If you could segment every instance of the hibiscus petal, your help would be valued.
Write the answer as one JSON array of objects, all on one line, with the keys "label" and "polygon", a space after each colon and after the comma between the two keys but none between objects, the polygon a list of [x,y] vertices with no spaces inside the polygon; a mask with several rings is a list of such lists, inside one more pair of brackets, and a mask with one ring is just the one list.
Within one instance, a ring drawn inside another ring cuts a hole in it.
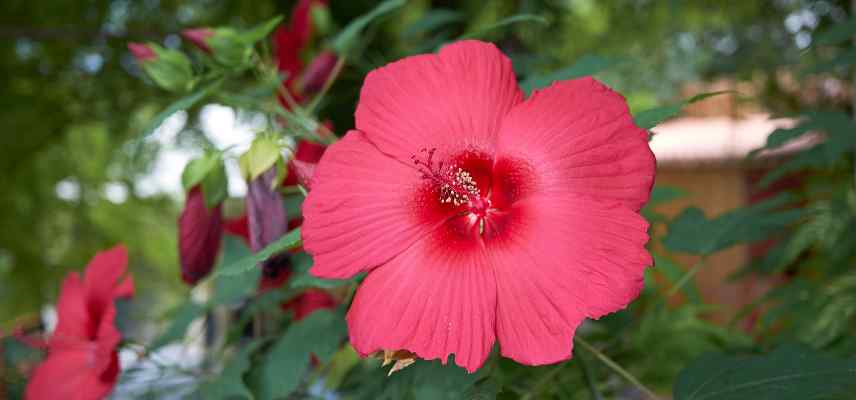
[{"label": "hibiscus petal", "polygon": [[58,324],[49,343],[51,348],[61,347],[67,344],[75,344],[81,341],[89,340],[95,333],[96,328],[86,308],[86,293],[84,285],[78,273],[71,271],[64,281],[62,286],[57,304]]},{"label": "hibiscus petal", "polygon": [[115,375],[110,379],[102,379],[107,377],[103,377],[91,367],[89,363],[92,357],[91,352],[83,348],[72,350],[52,351],[46,360],[37,367],[28,383],[26,391],[26,398],[32,400],[77,399],[101,399],[107,397],[116,381]]},{"label": "hibiscus petal", "polygon": [[503,116],[516,104],[522,100],[522,93],[517,84],[510,60],[492,44],[471,40],[457,42],[442,48],[438,54],[428,54],[409,57],[377,69],[369,73],[362,88],[355,116],[356,127],[383,152],[405,161],[424,147],[437,147],[441,155],[447,146],[462,147],[471,146],[487,151],[492,149]]},{"label": "hibiscus petal", "polygon": [[112,304],[115,297],[117,286],[121,277],[126,274],[128,258],[126,246],[122,245],[118,245],[110,249],[97,253],[92,259],[86,267],[84,281],[86,288],[87,301],[90,308],[90,313],[97,315],[101,313],[106,309],[108,304]]},{"label": "hibiscus petal", "polygon": [[485,261],[485,256],[480,248],[469,248],[456,251],[444,246],[443,242],[426,238],[384,265],[370,272],[358,290],[347,316],[351,344],[363,357],[380,350],[409,350],[424,359],[440,359],[444,364],[449,354],[454,354],[456,364],[472,372],[483,364],[495,341],[494,327],[496,304],[496,291],[494,273]]},{"label": "hibiscus petal", "polygon": [[437,227],[444,216],[439,213],[427,216],[420,212],[415,186],[421,182],[421,175],[409,164],[392,159],[382,154],[357,131],[350,131],[342,140],[329,147],[315,171],[312,188],[303,205],[304,220],[302,234],[305,250],[314,256],[314,265],[311,270],[312,274],[324,278],[348,278],[360,272],[380,265],[400,253],[421,236]]},{"label": "hibiscus petal", "polygon": [[514,204],[509,211],[505,234],[488,243],[491,262],[496,271],[498,299],[497,332],[503,355],[529,365],[549,364],[570,358],[574,332],[585,317],[596,318],[623,308],[638,295],[644,284],[644,269],[653,263],[644,246],[648,239],[646,221],[637,213],[620,204],[594,201],[581,196],[540,195],[529,197]]},{"label": "hibiscus petal", "polygon": [[594,79],[588,77],[569,81],[558,82],[546,89],[536,92],[528,99],[513,109],[503,121],[497,147],[498,158],[508,157],[525,159],[532,167],[537,178],[537,192],[580,195],[601,201],[619,202],[631,209],[638,210],[648,200],[655,173],[655,158],[648,145],[646,131],[635,126],[623,97]]}]

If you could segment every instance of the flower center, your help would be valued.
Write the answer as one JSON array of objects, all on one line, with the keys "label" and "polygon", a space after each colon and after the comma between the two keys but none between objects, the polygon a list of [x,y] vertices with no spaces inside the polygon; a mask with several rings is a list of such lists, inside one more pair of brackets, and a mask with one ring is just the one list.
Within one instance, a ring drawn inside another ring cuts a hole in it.
[{"label": "flower center", "polygon": [[475,177],[467,167],[466,161],[463,165],[456,162],[447,163],[443,161],[435,162],[434,158],[436,149],[422,149],[419,154],[411,157],[418,170],[422,173],[422,178],[431,182],[435,187],[437,199],[441,205],[453,207],[464,214],[458,215],[468,215],[473,225],[478,227],[480,233],[483,232],[484,220],[492,209],[491,201],[482,191]]},{"label": "flower center", "polygon": [[484,202],[477,184],[470,173],[454,164],[446,164],[442,161],[435,163],[433,158],[437,148],[428,149],[422,148],[420,153],[425,155],[425,160],[420,159],[416,154],[411,157],[418,170],[422,173],[422,178],[432,181],[439,186],[439,201],[444,204],[450,204],[457,206],[469,203],[472,209],[474,204],[480,209],[485,208]]}]

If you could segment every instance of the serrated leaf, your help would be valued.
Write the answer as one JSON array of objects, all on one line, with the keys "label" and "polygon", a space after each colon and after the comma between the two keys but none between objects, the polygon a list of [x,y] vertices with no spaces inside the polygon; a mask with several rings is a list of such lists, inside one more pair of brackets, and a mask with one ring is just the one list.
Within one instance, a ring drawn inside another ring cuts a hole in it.
[{"label": "serrated leaf", "polygon": [[589,55],[585,55],[570,66],[545,74],[534,75],[528,78],[521,83],[522,90],[528,94],[534,90],[544,88],[556,81],[567,80],[590,75],[600,72],[619,63],[619,59]]},{"label": "serrated leaf", "polygon": [[342,56],[347,55],[363,30],[371,23],[377,19],[405,5],[406,0],[385,0],[379,4],[369,12],[355,19],[344,28],[332,41],[332,47],[336,53]]},{"label": "serrated leaf", "polygon": [[271,256],[277,253],[298,247],[301,243],[300,228],[296,228],[275,241],[257,253],[244,257],[239,260],[221,268],[214,274],[216,277],[221,275],[226,276],[234,276],[247,273],[256,268],[257,264],[264,261]]},{"label": "serrated leaf", "polygon": [[667,120],[678,116],[685,106],[718,95],[728,93],[732,93],[732,91],[718,91],[716,92],[703,93],[692,97],[676,104],[659,107],[639,112],[634,115],[634,121],[637,126],[643,129],[649,130]]},{"label": "serrated leaf", "polygon": [[793,203],[794,199],[790,195],[784,194],[748,207],[736,209],[713,219],[706,218],[702,210],[694,207],[686,209],[669,224],[667,236],[663,239],[663,244],[672,251],[685,252],[706,255],[726,248],[741,242],[751,242],[764,239],[797,221],[804,215],[804,211],[799,209],[778,210]]},{"label": "serrated leaf", "polygon": [[832,358],[801,345],[787,345],[777,349],[769,354],[760,356],[732,356],[720,354],[711,354],[701,357],[680,373],[675,384],[674,393],[675,400],[794,400],[817,399],[841,394],[854,387],[856,380],[856,359],[845,360]]},{"label": "serrated leaf", "polygon": [[208,308],[189,299],[187,302],[178,307],[171,320],[166,330],[156,339],[151,344],[149,349],[155,349],[174,342],[183,340],[190,324],[196,319],[201,317],[207,312]]},{"label": "serrated leaf", "polygon": [[224,368],[218,376],[205,382],[200,388],[200,393],[204,399],[219,399],[223,400],[242,399],[253,399],[253,395],[247,387],[243,379],[244,375],[251,366],[250,356],[259,348],[262,343],[261,341],[255,341],[247,344],[225,364]]},{"label": "serrated leaf", "polygon": [[270,350],[265,359],[262,372],[262,384],[259,397],[267,399],[286,398],[297,389],[310,363],[310,355],[314,354],[322,364],[329,361],[347,336],[347,328],[342,314],[326,310],[320,310],[311,314],[304,319],[291,325]]},{"label": "serrated leaf", "polygon": [[503,19],[486,27],[474,32],[462,35],[458,40],[479,38],[518,23],[537,23],[543,25],[548,25],[548,20],[542,16],[531,14],[517,14]]}]

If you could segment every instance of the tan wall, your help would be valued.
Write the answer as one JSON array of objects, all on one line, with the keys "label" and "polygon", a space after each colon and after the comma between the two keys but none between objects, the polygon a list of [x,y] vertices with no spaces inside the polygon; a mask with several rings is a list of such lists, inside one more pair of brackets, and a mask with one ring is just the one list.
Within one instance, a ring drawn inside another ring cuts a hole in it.
[{"label": "tan wall", "polygon": [[[748,195],[744,172],[736,166],[683,167],[676,166],[657,169],[656,185],[679,187],[689,194],[685,197],[660,206],[655,210],[670,217],[675,216],[688,205],[701,208],[709,219],[747,203]],[[712,313],[710,318],[722,322],[728,322],[738,309],[760,295],[770,285],[762,285],[754,279],[741,280],[735,283],[727,282],[728,276],[743,266],[748,260],[747,246],[741,245],[724,250],[710,256],[695,277],[701,295],[706,303],[711,304],[723,305],[724,309]],[[700,257],[677,253],[667,253],[687,269],[696,263]],[[660,225],[653,234],[661,239],[665,232],[665,228]],[[655,243],[655,250],[666,252],[659,243]]]}]

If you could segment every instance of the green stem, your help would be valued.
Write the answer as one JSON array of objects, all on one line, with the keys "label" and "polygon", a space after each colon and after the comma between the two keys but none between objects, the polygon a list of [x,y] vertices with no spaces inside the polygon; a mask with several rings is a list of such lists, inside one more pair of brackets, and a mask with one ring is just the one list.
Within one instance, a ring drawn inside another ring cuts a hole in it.
[{"label": "green stem", "polygon": [[703,256],[699,261],[694,264],[666,294],[666,299],[674,295],[694,277],[698,271],[704,264],[705,259]]},{"label": "green stem", "polygon": [[527,400],[531,399],[534,395],[540,391],[542,387],[549,383],[552,378],[560,371],[561,371],[566,364],[562,364],[555,366],[552,370],[541,376],[541,378],[533,385],[531,389],[526,392],[526,394],[521,397],[520,400]]},{"label": "green stem", "polygon": [[577,354],[575,359],[576,359],[581,371],[581,372],[589,390],[590,396],[592,400],[603,400],[602,396],[597,388],[596,383],[593,376],[591,371],[588,365],[588,361],[581,354]]},{"label": "green stem", "polygon": [[345,63],[346,56],[340,56],[324,83],[321,90],[314,96],[311,102],[307,107],[307,113],[312,114],[320,102],[337,79]]},{"label": "green stem", "polygon": [[614,361],[583,339],[577,336],[573,340],[591,353],[604,364],[622,377],[641,391],[652,400],[661,400],[655,393],[640,382],[637,378],[627,371]]}]

